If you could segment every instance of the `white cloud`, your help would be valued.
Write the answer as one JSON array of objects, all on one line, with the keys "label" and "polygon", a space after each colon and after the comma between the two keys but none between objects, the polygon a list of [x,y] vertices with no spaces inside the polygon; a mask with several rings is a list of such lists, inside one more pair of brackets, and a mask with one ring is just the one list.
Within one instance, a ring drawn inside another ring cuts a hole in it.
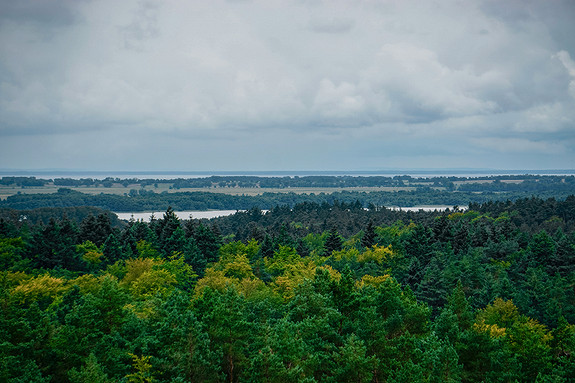
[{"label": "white cloud", "polygon": [[516,118],[516,122],[513,126],[513,131],[521,133],[530,132],[543,134],[557,132],[564,130],[573,130],[575,123],[575,111],[571,110],[565,110],[566,105],[561,103],[555,103],[553,104],[542,104],[529,109]]},{"label": "white cloud", "polygon": [[328,125],[337,126],[343,123],[349,123],[349,120],[361,120],[361,116],[365,113],[365,102],[362,96],[358,92],[355,85],[345,82],[336,85],[330,79],[324,79],[319,83],[319,88],[313,102],[314,112],[316,112],[319,119],[322,120],[324,125]]},{"label": "white cloud", "polygon": [[569,74],[571,78],[569,85],[569,90],[571,95],[575,100],[575,61],[572,60],[568,52],[562,50],[555,55],[561,62]]},{"label": "white cloud", "polygon": [[413,118],[417,121],[421,120],[425,122],[459,116],[482,114],[493,112],[497,105],[489,99],[482,99],[481,94],[482,89],[491,86],[493,82],[489,73],[483,76],[478,76],[468,70],[451,69],[440,62],[436,54],[428,49],[401,43],[399,44],[387,44],[382,47],[373,66],[365,72],[364,84],[375,92],[386,92],[396,107],[398,112],[395,120],[409,120]]}]

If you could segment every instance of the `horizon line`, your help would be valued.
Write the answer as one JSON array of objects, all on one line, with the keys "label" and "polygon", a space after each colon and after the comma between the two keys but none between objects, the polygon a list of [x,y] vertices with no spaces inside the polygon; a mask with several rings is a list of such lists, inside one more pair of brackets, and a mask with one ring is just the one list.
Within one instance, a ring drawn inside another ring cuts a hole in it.
[{"label": "horizon line", "polygon": [[370,175],[384,174],[407,175],[410,173],[431,174],[429,173],[447,174],[454,173],[458,174],[465,173],[490,173],[502,175],[509,174],[517,175],[526,174],[547,174],[552,173],[575,174],[575,169],[570,168],[522,169],[468,168],[388,168],[367,170],[363,169],[347,170],[236,170],[108,170],[51,168],[35,169],[4,169],[0,168],[0,175],[25,175],[35,173],[39,175],[50,174],[56,175],[63,174],[87,174],[102,175],[109,174],[158,175],[162,174],[167,175],[247,175],[300,175],[305,174],[309,175],[320,174],[326,175],[330,174],[343,175],[361,174]]}]

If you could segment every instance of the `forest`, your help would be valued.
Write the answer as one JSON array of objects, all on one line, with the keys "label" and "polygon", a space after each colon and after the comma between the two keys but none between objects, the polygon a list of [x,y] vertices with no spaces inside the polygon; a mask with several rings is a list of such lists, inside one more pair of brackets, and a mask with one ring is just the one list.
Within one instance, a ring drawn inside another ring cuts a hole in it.
[{"label": "forest", "polygon": [[347,176],[298,176],[288,177],[219,176],[185,179],[122,179],[109,177],[102,180],[88,178],[82,179],[38,179],[34,177],[1,177],[0,182],[0,209],[30,210],[41,208],[90,206],[117,212],[165,211],[169,205],[176,211],[189,210],[245,210],[255,207],[266,210],[279,206],[293,206],[306,202],[332,204],[336,202],[354,203],[358,201],[364,207],[408,207],[428,205],[466,206],[470,203],[515,200],[535,195],[541,198],[564,198],[575,193],[575,175],[556,176],[546,175],[495,176],[483,177],[441,177],[417,178],[405,175],[392,177],[374,176],[367,177]]},{"label": "forest", "polygon": [[[156,193],[144,190],[137,191],[133,189],[128,195],[106,194],[89,194],[66,188],[59,188],[56,193],[46,194],[17,194],[0,201],[0,210],[7,212],[11,209],[16,210],[30,210],[42,208],[50,208],[81,207],[88,206],[116,212],[138,212],[165,211],[169,206],[177,211],[188,210],[247,210],[255,207],[265,210],[278,206],[293,206],[304,203],[331,204],[336,202],[351,203],[359,202],[363,208],[408,207],[428,205],[466,206],[470,203],[484,203],[492,201],[503,201],[527,198],[535,194],[529,191],[488,192],[454,192],[424,187],[409,191],[350,191],[346,190],[327,193],[264,192],[258,195],[235,195],[205,191],[191,192]],[[549,191],[535,193],[540,198],[557,198],[564,199],[575,192],[575,186],[568,191]]]},{"label": "forest", "polygon": [[212,220],[179,220],[170,206],[161,217],[146,222],[132,220],[124,224],[105,211],[73,207],[61,208],[48,220],[50,207],[26,212],[37,220],[24,220],[12,211],[0,218],[0,381],[13,382],[571,382],[575,373],[575,195],[564,198],[525,198],[468,204],[468,209],[426,212],[399,211],[355,201],[311,201],[275,206],[265,213],[257,206]]}]

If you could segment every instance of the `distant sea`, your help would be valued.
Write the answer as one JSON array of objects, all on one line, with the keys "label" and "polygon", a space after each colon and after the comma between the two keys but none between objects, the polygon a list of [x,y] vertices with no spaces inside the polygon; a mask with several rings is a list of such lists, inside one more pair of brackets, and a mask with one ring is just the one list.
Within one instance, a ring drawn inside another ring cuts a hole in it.
[{"label": "distant sea", "polygon": [[445,177],[449,176],[466,177],[479,177],[503,175],[575,175],[575,169],[517,170],[483,169],[390,169],[367,171],[84,171],[54,170],[0,170],[0,177],[12,176],[33,177],[45,179],[65,178],[76,179],[86,178],[103,179],[108,177],[124,179],[156,179],[199,178],[213,176],[243,176],[276,177],[331,176],[382,176],[389,177],[407,175],[418,178]]}]

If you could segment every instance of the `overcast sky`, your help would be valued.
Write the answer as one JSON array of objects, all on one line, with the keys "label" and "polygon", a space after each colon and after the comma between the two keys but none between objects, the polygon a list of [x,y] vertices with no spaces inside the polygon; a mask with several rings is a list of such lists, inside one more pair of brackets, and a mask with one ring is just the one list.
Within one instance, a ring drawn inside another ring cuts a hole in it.
[{"label": "overcast sky", "polygon": [[575,169],[575,1],[571,0],[444,0],[430,1],[388,0],[344,1],[217,0],[161,1],[101,0],[0,0],[0,169],[169,170],[237,171],[246,170],[361,170],[417,168]]}]

